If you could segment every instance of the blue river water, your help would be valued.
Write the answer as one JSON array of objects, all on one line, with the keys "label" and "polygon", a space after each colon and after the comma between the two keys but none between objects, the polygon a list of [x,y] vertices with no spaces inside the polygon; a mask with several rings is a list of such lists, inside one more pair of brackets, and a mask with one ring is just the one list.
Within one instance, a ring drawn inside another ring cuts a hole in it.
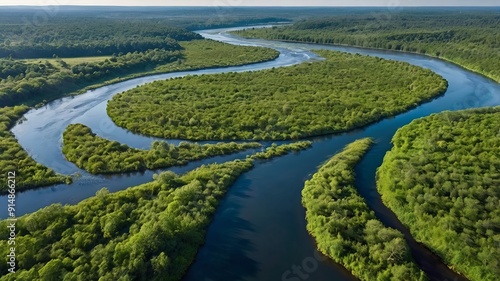
[{"label": "blue river water", "polygon": [[[429,69],[444,77],[450,84],[444,95],[409,111],[358,130],[342,134],[312,138],[313,146],[308,150],[278,158],[271,161],[258,163],[255,168],[241,176],[223,199],[207,232],[206,243],[200,250],[195,261],[185,276],[186,280],[358,280],[345,269],[316,253],[314,241],[307,233],[300,193],[304,183],[321,164],[349,143],[362,137],[372,137],[377,142],[356,169],[358,189],[379,218],[387,225],[401,230],[406,236],[420,265],[427,268],[432,280],[464,280],[449,272],[415,242],[394,215],[382,203],[375,187],[375,172],[385,154],[391,147],[390,141],[396,130],[415,119],[447,110],[455,110],[487,106],[500,105],[500,85],[494,81],[450,63],[437,59],[413,54],[347,47],[289,43],[238,38],[227,33],[230,29],[199,31],[204,37],[233,44],[271,47],[280,51],[280,57],[273,61],[243,66],[155,75],[130,80],[99,88],[77,96],[59,99],[25,113],[25,121],[15,126],[12,130],[21,145],[38,162],[51,168],[60,173],[81,175],[70,185],[57,185],[19,193],[17,200],[17,216],[28,213],[54,203],[73,204],[91,196],[102,187],[115,191],[150,181],[154,171],[107,176],[98,176],[87,173],[66,160],[61,151],[62,133],[69,123],[82,123],[90,127],[97,135],[139,148],[147,148],[155,138],[137,135],[115,125],[106,114],[106,103],[113,95],[152,81],[193,74],[204,74],[249,71],[285,66],[321,59],[310,50],[323,49],[355,53],[402,61]],[[179,174],[205,163],[220,162],[241,158],[252,151],[248,151],[235,154],[197,161],[184,166],[169,169]],[[175,144],[179,140],[166,140]]]}]

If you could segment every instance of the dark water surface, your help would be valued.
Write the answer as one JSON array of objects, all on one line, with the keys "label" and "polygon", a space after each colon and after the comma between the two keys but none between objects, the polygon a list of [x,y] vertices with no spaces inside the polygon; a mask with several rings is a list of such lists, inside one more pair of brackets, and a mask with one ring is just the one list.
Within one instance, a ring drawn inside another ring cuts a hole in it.
[{"label": "dark water surface", "polygon": [[[445,78],[449,84],[449,88],[443,96],[407,112],[355,131],[339,135],[313,138],[314,142],[311,149],[257,164],[255,168],[241,176],[221,203],[214,219],[208,230],[206,244],[201,248],[195,261],[185,276],[184,280],[294,280],[357,280],[352,275],[340,266],[317,254],[313,239],[307,234],[300,193],[304,182],[315,172],[318,166],[349,143],[362,137],[373,137],[376,143],[357,167],[357,187],[377,216],[387,225],[401,230],[405,235],[420,266],[435,280],[463,280],[450,271],[429,252],[415,241],[390,210],[382,204],[375,186],[375,172],[386,152],[391,148],[390,140],[397,129],[415,119],[437,112],[496,105],[500,105],[500,85],[493,81],[454,65],[437,59],[411,54],[353,48],[241,39],[227,34],[227,29],[199,31],[205,37],[234,44],[273,47],[282,53],[276,61],[245,66],[157,75],[139,78],[103,87],[78,96],[59,99],[39,109],[32,110],[25,115],[27,120],[11,129],[21,144],[35,160],[61,173],[70,174],[79,172],[82,176],[71,185],[60,185],[28,191],[18,194],[18,215],[31,212],[53,203],[75,203],[94,194],[104,185],[113,191],[150,181],[153,171],[115,176],[97,176],[89,174],[66,161],[61,152],[62,133],[68,124],[77,122],[88,125],[97,135],[139,148],[148,148],[153,138],[136,135],[114,125],[106,114],[106,103],[115,94],[148,82],[191,74],[217,73],[231,71],[248,71],[290,65],[318,58],[309,50],[316,49],[326,49],[357,53],[406,62],[430,69]],[[196,162],[183,167],[169,169],[177,172],[183,172],[205,163],[225,161],[244,157],[245,152],[233,155],[217,157]],[[1,200],[7,200],[4,195]]]}]

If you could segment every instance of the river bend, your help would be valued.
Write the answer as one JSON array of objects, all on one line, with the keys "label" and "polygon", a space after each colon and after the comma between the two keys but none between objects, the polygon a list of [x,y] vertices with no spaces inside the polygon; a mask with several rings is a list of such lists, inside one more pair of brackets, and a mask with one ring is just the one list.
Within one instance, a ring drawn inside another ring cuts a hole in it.
[{"label": "river bend", "polygon": [[[373,56],[406,62],[429,69],[444,77],[450,84],[444,95],[407,112],[360,129],[343,134],[312,138],[314,142],[311,149],[257,164],[255,168],[241,176],[222,201],[208,230],[205,244],[200,250],[195,261],[185,276],[184,280],[358,280],[340,266],[315,253],[314,241],[306,231],[305,213],[301,203],[301,191],[304,181],[309,178],[323,162],[354,140],[365,137],[372,137],[377,142],[356,168],[358,190],[379,218],[387,225],[403,231],[420,266],[426,270],[433,280],[462,280],[434,260],[432,254],[412,240],[411,236],[392,213],[382,203],[375,187],[375,171],[382,161],[384,154],[391,148],[390,141],[396,130],[415,119],[443,111],[500,105],[500,85],[489,79],[442,60],[414,54],[347,47],[289,43],[252,39],[242,39],[227,33],[231,28],[199,31],[204,37],[233,44],[270,47],[280,51],[280,56],[273,61],[242,66],[154,75],[133,79],[92,90],[77,96],[61,98],[25,114],[26,120],[13,127],[12,131],[25,150],[38,162],[60,173],[82,175],[71,185],[57,185],[19,193],[16,201],[19,215],[31,212],[53,203],[73,204],[91,196],[102,187],[115,191],[150,181],[154,171],[107,176],[89,174],[66,160],[61,152],[62,134],[67,125],[73,123],[82,123],[90,127],[97,135],[138,148],[148,148],[153,140],[159,139],[134,134],[115,125],[106,114],[106,103],[113,95],[149,82],[188,75],[249,71],[288,66],[306,61],[321,59],[310,51],[316,49],[334,50]],[[182,167],[171,168],[174,172],[181,173],[205,163],[226,161],[244,157],[249,151],[226,156],[221,156],[194,162]],[[295,267],[305,265],[311,270],[294,273]],[[167,140],[178,144],[179,140]],[[0,200],[7,200],[5,195]]]}]

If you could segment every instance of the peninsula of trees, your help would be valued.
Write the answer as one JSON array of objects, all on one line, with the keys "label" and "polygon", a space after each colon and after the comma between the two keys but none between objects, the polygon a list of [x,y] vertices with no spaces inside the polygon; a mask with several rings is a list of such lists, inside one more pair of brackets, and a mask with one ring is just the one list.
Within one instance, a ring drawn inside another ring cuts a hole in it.
[{"label": "peninsula of trees", "polygon": [[193,76],[150,83],[114,96],[108,103],[107,112],[116,124],[133,132],[160,137],[196,140],[229,139],[243,139],[266,140],[295,139],[311,136],[341,132],[360,127],[407,110],[444,93],[448,83],[442,78],[429,70],[401,62],[391,61],[373,57],[328,51],[316,51],[326,60],[287,67],[251,72]]},{"label": "peninsula of trees", "polygon": [[70,124],[63,134],[63,146],[62,150],[66,158],[81,168],[93,174],[114,173],[119,173],[163,168],[187,164],[188,162],[205,158],[232,153],[248,149],[261,147],[262,145],[256,142],[248,143],[226,143],[208,144],[200,145],[196,143],[182,142],[177,146],[161,141],[154,141],[150,150],[144,150],[132,148],[124,144],[102,138],[94,134],[87,126],[80,124]]},{"label": "peninsula of trees", "polygon": [[[0,108],[0,174],[6,175],[10,172],[16,172],[16,189],[19,191],[30,188],[49,185],[66,182],[67,183],[71,182],[71,178],[57,174],[52,170],[42,165],[35,162],[23,149],[14,136],[9,130],[22,115],[28,110],[28,106],[16,106],[14,107],[6,107]],[[8,181],[3,179],[0,183],[0,193],[5,193],[8,188]]]},{"label": "peninsula of trees", "polygon": [[285,155],[293,151],[296,152],[306,149],[312,146],[312,141],[298,141],[293,143],[277,145],[278,144],[274,143],[263,151],[255,153],[248,157],[252,159],[258,159],[265,160],[273,158],[278,156]]},{"label": "peninsula of trees", "polygon": [[306,210],[307,229],[315,239],[319,250],[324,254],[345,267],[362,280],[370,281],[377,280],[427,280],[425,275],[413,261],[407,244],[402,233],[394,229],[386,227],[377,219],[364,200],[358,193],[354,185],[355,181],[354,167],[367,151],[372,143],[371,139],[367,138],[358,140],[345,147],[343,151],[335,155],[318,170],[310,180],[306,181],[302,194],[302,202]]}]

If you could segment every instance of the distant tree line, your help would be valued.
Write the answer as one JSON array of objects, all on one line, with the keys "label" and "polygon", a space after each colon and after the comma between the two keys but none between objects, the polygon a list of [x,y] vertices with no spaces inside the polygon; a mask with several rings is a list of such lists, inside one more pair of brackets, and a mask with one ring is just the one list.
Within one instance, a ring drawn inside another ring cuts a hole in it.
[{"label": "distant tree line", "polygon": [[62,59],[56,64],[42,60],[38,63],[29,63],[21,61],[0,60],[0,69],[4,67],[1,76],[5,77],[0,82],[0,105],[12,105],[32,100],[40,100],[40,98],[45,98],[56,97],[68,92],[73,91],[93,82],[108,78],[116,77],[117,75],[152,69],[157,65],[176,61],[182,57],[180,51],[170,51],[156,49],[143,52],[136,52],[91,63],[83,62],[80,64],[70,67]]},{"label": "distant tree line", "polygon": [[25,58],[50,58],[54,56],[63,57],[75,57],[98,56],[134,52],[142,52],[152,49],[162,49],[172,51],[181,49],[177,41],[188,41],[196,39],[203,39],[200,35],[174,26],[147,19],[129,19],[125,20],[100,18],[85,18],[69,19],[58,17],[51,19],[50,24],[31,25],[27,28],[27,23],[5,23],[0,25],[3,31],[0,43],[0,57]]},{"label": "distant tree line", "polygon": [[0,105],[12,105],[29,102],[35,104],[45,99],[55,98],[91,85],[122,76],[129,76],[142,73],[155,73],[222,66],[237,65],[259,62],[273,59],[278,56],[278,52],[271,49],[246,46],[236,46],[208,40],[181,41],[181,50],[151,49],[142,52],[136,51],[109,57],[104,57],[100,60],[91,62],[82,61],[74,64],[68,63],[65,59],[59,58],[55,60],[38,59],[34,60],[22,60],[0,59]]},{"label": "distant tree line", "polygon": [[497,65],[500,60],[500,18],[494,11],[434,10],[414,11],[392,13],[387,17],[375,17],[381,13],[340,15],[332,17],[312,17],[308,19],[299,21],[290,26],[261,29],[249,29],[242,31],[235,31],[236,34],[246,37],[254,37],[277,40],[327,44],[349,45],[419,53],[443,58],[490,77],[496,81],[500,81],[500,70]]}]

